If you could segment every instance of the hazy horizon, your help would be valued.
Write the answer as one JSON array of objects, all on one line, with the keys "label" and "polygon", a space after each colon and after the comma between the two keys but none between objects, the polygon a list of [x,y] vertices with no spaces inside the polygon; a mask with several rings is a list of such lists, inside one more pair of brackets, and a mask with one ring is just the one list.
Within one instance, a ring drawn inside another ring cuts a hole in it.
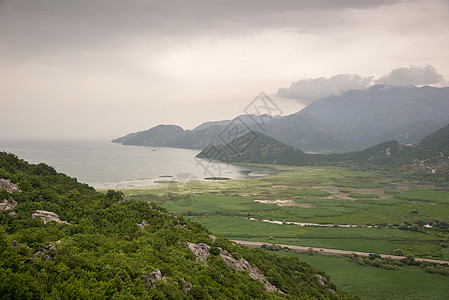
[{"label": "hazy horizon", "polygon": [[69,138],[114,138],[132,132],[148,129],[159,124],[175,124],[189,130],[204,122],[232,118],[244,113],[244,108],[262,91],[271,96],[282,109],[283,115],[293,113],[320,98],[380,83],[396,86],[417,85],[447,86],[449,75],[449,30],[449,2],[442,0],[322,1],[204,1],[148,1],[138,0],[125,4],[119,0],[73,1],[25,1],[0,0],[0,107],[3,113],[0,123],[0,137]]}]

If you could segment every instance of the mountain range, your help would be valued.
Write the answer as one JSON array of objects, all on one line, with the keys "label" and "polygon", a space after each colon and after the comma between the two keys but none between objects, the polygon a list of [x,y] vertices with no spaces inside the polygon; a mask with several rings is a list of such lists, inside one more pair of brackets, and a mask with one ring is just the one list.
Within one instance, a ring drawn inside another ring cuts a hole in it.
[{"label": "mountain range", "polygon": [[395,140],[387,141],[363,150],[337,154],[308,154],[304,152],[259,132],[250,132],[224,145],[209,145],[198,154],[197,158],[216,160],[228,163],[243,163],[298,165],[319,165],[352,166],[374,169],[400,170],[417,175],[430,175],[435,179],[447,180],[449,176],[449,125],[429,135],[414,145],[404,145]]},{"label": "mountain range", "polygon": [[240,136],[251,131],[258,131],[274,138],[288,145],[309,153],[341,153],[364,149],[389,140],[396,140],[402,144],[414,144],[436,130],[449,123],[449,88],[419,87],[412,86],[406,87],[390,87],[382,85],[376,85],[367,89],[349,91],[339,96],[333,96],[316,101],[298,112],[287,116],[253,115],[242,115],[230,120],[223,120],[203,123],[192,130],[185,130],[175,125],[159,125],[148,130],[129,134],[111,141],[127,145],[160,146],[194,149],[202,149],[211,143],[215,145],[225,144]]}]

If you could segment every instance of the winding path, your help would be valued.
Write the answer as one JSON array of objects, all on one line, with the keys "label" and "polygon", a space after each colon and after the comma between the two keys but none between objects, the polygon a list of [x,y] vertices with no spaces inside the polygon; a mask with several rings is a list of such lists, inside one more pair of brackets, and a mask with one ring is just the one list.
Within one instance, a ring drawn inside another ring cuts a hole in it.
[{"label": "winding path", "polygon": [[[336,249],[318,248],[292,245],[276,244],[283,248],[285,247],[291,250],[302,252],[308,252],[310,248],[314,251],[321,254],[332,255],[344,255],[355,254],[361,256],[369,256],[373,254],[373,253],[354,251],[340,250]],[[272,245],[272,243],[257,242],[249,241],[245,241],[233,240],[233,242],[246,246],[250,247],[259,248],[263,245]],[[423,261],[442,264],[449,264],[449,261],[438,260],[421,258],[415,258],[416,261]],[[401,256],[382,254],[378,254],[383,258],[389,258],[399,260],[405,258],[405,256]]]}]

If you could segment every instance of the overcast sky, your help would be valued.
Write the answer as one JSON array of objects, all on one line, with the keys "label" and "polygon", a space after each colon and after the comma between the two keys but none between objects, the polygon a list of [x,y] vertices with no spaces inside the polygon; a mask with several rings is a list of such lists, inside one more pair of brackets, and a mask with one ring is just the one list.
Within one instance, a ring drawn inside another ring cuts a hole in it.
[{"label": "overcast sky", "polygon": [[[0,136],[16,136],[117,137],[130,132],[147,129],[160,123],[181,125],[185,128],[192,128],[206,121],[231,118],[241,114],[247,105],[262,91],[270,95],[277,94],[279,88],[290,91],[292,100],[274,99],[285,113],[291,113],[320,96],[377,83],[404,85],[408,83],[445,85],[449,76],[449,0],[323,0],[307,1],[299,0],[277,1],[195,0],[191,1],[157,0],[76,0],[0,0]],[[303,99],[292,91],[299,91],[308,96]],[[324,83],[327,93],[320,88]]]}]

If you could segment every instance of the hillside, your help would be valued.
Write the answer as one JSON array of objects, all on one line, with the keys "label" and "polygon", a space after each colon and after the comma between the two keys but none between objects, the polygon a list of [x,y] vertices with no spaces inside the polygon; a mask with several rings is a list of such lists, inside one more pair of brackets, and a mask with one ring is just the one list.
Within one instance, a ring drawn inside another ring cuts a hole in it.
[{"label": "hillside", "polygon": [[410,175],[442,180],[449,178],[449,158],[443,155],[447,142],[447,126],[423,139],[415,146],[405,146],[394,140],[382,143],[372,147],[359,151],[337,154],[307,154],[299,150],[258,132],[251,132],[225,145],[210,145],[198,154],[197,158],[209,159],[232,163],[244,162],[249,163],[294,165],[329,165],[398,171],[410,174]]},{"label": "hillside", "polygon": [[266,124],[264,133],[277,139],[288,145],[295,147],[303,151],[310,152],[332,153],[345,152],[351,149],[341,137],[341,133],[337,129],[307,113],[299,112],[298,113],[275,119]]},{"label": "hillside", "polygon": [[195,157],[200,158],[216,160],[227,162],[241,162],[250,163],[273,164],[280,164],[289,165],[304,164],[307,159],[308,155],[301,151],[293,147],[287,145],[273,138],[259,132],[252,131],[242,136],[237,138],[230,143],[223,145],[209,145]]},{"label": "hillside", "polygon": [[417,143],[417,147],[426,148],[424,149],[429,149],[440,152],[447,156],[449,156],[449,123],[448,125],[431,134]]},{"label": "hillside", "polygon": [[183,135],[184,131],[181,127],[174,125],[159,125],[147,130],[143,131],[129,134],[125,136],[112,140],[113,143],[120,143],[124,145],[129,145],[152,146],[165,146],[173,140]]},{"label": "hillside", "polygon": [[223,238],[213,236],[199,224],[169,213],[156,205],[125,198],[121,192],[110,190],[104,194],[63,174],[58,173],[51,167],[45,164],[31,165],[13,155],[1,152],[0,157],[0,196],[3,201],[0,207],[0,294],[4,299],[228,299],[347,299],[351,297],[333,285],[327,275],[294,258],[275,256],[234,244]]},{"label": "hillside", "polygon": [[417,87],[390,87],[379,85],[363,90],[355,90],[347,92],[339,96],[335,96],[319,100],[304,108],[301,112],[307,113],[340,131],[340,136],[353,150],[359,150],[393,139],[405,144],[415,143],[426,136],[449,122],[449,88]]}]

